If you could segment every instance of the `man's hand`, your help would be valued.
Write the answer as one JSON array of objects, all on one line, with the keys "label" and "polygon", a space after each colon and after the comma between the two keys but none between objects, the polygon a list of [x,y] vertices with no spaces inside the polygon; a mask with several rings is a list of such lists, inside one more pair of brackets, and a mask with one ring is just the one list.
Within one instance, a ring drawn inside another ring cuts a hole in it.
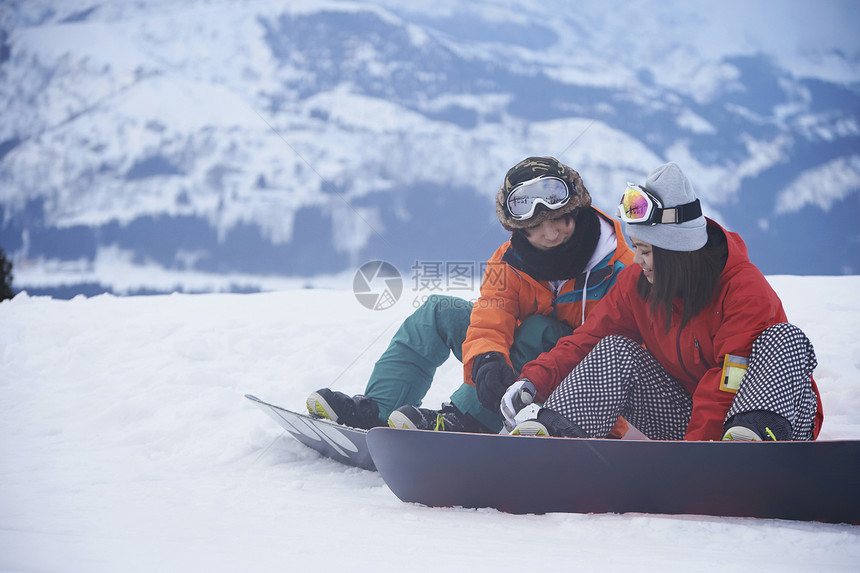
[{"label": "man's hand", "polygon": [[472,377],[476,387],[478,399],[484,407],[493,412],[499,412],[501,398],[507,389],[515,380],[515,375],[512,368],[501,354],[497,352],[490,352],[479,356],[474,361]]}]

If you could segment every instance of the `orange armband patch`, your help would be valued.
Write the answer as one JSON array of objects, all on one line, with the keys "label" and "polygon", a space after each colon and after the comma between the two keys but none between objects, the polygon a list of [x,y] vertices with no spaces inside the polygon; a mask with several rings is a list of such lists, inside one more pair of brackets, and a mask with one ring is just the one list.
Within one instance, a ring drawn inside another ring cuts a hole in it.
[{"label": "orange armband patch", "polygon": [[749,359],[745,357],[726,354],[725,357],[720,382],[720,390],[736,394],[748,367]]}]

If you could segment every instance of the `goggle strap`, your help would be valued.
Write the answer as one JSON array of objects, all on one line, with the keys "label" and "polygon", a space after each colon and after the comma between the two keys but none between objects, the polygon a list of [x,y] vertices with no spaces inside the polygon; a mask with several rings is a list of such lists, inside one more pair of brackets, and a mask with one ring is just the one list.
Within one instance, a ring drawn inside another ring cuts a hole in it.
[{"label": "goggle strap", "polygon": [[694,200],[696,201],[670,208],[663,208],[660,221],[662,223],[681,223],[693,220],[703,215],[699,199]]}]

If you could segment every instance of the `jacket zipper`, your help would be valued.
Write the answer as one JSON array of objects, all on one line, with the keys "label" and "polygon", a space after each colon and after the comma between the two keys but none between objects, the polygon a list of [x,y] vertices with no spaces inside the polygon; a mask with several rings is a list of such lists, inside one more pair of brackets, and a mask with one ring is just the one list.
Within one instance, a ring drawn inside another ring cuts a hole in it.
[{"label": "jacket zipper", "polygon": [[[683,359],[680,342],[681,336],[681,330],[679,330],[676,341],[677,352],[680,365],[690,380],[698,383],[698,379],[690,373],[685,364]],[[708,369],[712,368],[709,362],[705,357],[698,339],[694,338],[694,344],[704,365]]]},{"label": "jacket zipper", "polygon": [[[687,368],[684,362],[682,354],[680,341],[682,329],[678,329],[678,334],[676,340],[676,345],[679,362],[681,367],[689,379],[694,382],[698,382],[698,379],[691,374]],[[698,348],[698,340],[696,340],[696,345]]]},{"label": "jacket zipper", "polygon": [[705,365],[707,369],[713,368],[712,367],[712,366],[707,359],[704,354],[702,350],[699,342],[698,339],[694,339],[695,343],[695,345],[698,351],[703,364]]}]

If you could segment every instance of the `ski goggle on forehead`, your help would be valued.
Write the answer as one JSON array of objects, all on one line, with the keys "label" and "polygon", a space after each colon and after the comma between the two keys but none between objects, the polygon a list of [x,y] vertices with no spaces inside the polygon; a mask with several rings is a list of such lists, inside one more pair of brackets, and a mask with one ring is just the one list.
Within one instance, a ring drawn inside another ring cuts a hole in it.
[{"label": "ski goggle on forehead", "polygon": [[515,220],[525,220],[532,217],[538,205],[542,205],[551,210],[556,210],[566,206],[571,197],[571,192],[565,181],[557,177],[545,175],[514,185],[507,198],[506,205],[509,215]]},{"label": "ski goggle on forehead", "polygon": [[624,222],[629,224],[654,225],[661,223],[681,223],[693,220],[701,216],[702,212],[699,199],[689,203],[670,208],[664,208],[659,198],[641,186],[628,183],[620,204],[618,208],[618,216]]}]

